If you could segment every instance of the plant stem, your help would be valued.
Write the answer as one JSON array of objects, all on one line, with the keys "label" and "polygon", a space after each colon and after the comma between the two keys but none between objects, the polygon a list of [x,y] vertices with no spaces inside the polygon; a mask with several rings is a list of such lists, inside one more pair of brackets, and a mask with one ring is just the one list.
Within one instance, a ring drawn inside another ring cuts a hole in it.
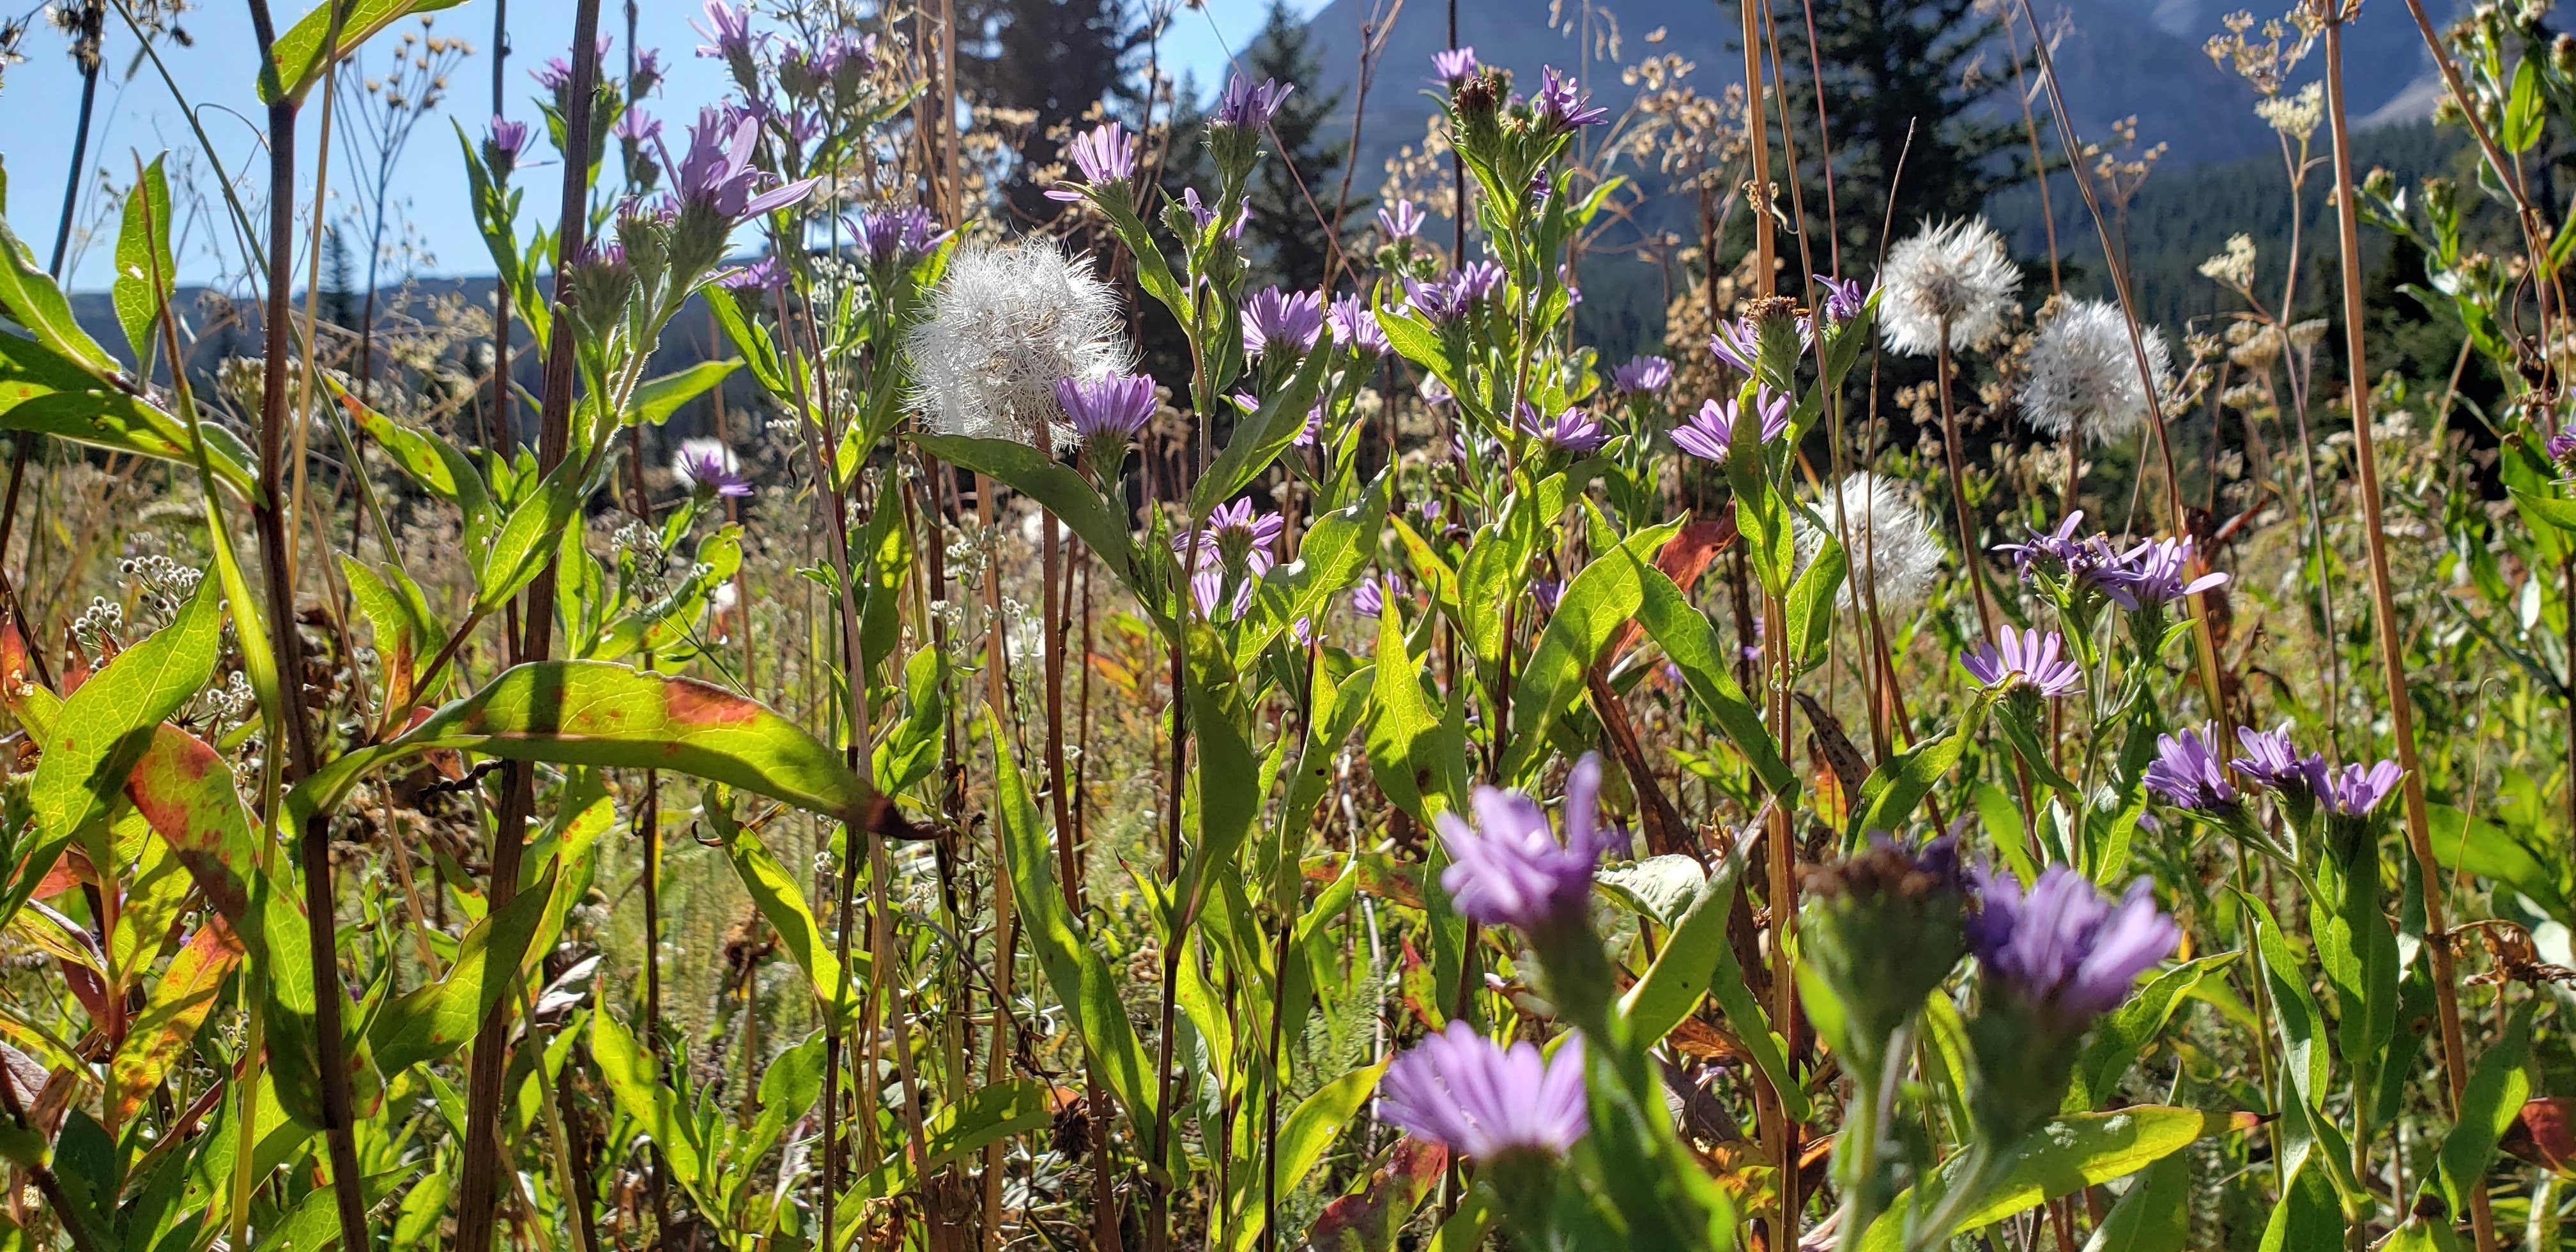
[{"label": "plant stem", "polygon": [[[2458,1115],[2468,1080],[2468,1067],[2441,885],[2446,878],[2433,852],[2422,765],[2417,749],[2411,701],[2404,668],[2405,645],[2397,615],[2384,532],[2382,500],[2373,429],[2372,397],[2365,355],[2363,280],[2343,68],[2343,16],[2338,12],[2326,22],[2326,76],[2335,179],[2355,461],[2376,626],[2392,735],[2401,769],[2408,837],[2417,865],[2451,1108]],[[2465,1180],[2478,1252],[2495,1252],[2495,1234],[2482,1177]]]}]

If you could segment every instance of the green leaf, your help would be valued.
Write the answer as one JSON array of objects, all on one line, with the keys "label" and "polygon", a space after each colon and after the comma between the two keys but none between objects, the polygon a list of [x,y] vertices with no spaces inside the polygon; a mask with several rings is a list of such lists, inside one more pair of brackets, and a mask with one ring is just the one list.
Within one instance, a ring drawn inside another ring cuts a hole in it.
[{"label": "green leaf", "polygon": [[[1299,1103],[1280,1127],[1274,1149],[1275,1186],[1280,1197],[1293,1193],[1374,1091],[1392,1057],[1375,1065],[1353,1070],[1324,1085]],[[1267,1224],[1261,1198],[1264,1181],[1258,1173],[1239,1182],[1235,1199],[1236,1219],[1227,1224],[1226,1249],[1249,1248]]]},{"label": "green leaf", "polygon": [[755,905],[808,978],[818,1004],[846,1023],[857,1005],[841,1001],[851,987],[865,984],[868,957],[863,953],[853,953],[848,976],[806,902],[803,887],[753,832],[734,821],[728,802],[711,796],[703,809],[737,875]]},{"label": "green leaf", "polygon": [[[29,431],[118,452],[194,466],[194,439],[183,421],[124,391],[106,385],[35,341],[0,333],[0,429]],[[260,498],[251,469],[252,452],[237,437],[221,426],[201,424],[208,464],[218,479],[246,501]]]},{"label": "green leaf", "polygon": [[169,190],[162,159],[157,157],[142,172],[138,186],[128,191],[115,253],[116,270],[111,293],[118,319],[133,351],[138,370],[155,355],[153,330],[163,311],[176,271],[169,242],[171,224]]},{"label": "green leaf", "polygon": [[1498,773],[1506,780],[1520,780],[1537,766],[1548,740],[1548,729],[1586,688],[1585,673],[1603,661],[1605,650],[1636,621],[1646,596],[1643,582],[1648,575],[1661,576],[1652,565],[1653,555],[1680,529],[1677,522],[1638,531],[1585,565],[1570,580],[1515,680],[1511,739]]},{"label": "green leaf", "polygon": [[2100,1018],[2077,1063],[2065,1106],[2067,1112],[2089,1111],[2110,1097],[2117,1083],[2205,978],[2231,964],[2239,954],[2228,952],[2197,958],[2164,970],[2137,991],[2118,1008]]},{"label": "green leaf", "polygon": [[273,47],[273,66],[264,67],[256,85],[262,104],[274,104],[285,98],[300,102],[315,83],[335,64],[388,26],[408,16],[455,7],[464,0],[346,0],[348,11],[343,18],[337,42],[326,50],[325,45],[331,38],[332,10],[344,0],[324,0],[277,39]]},{"label": "green leaf", "polygon": [[2473,822],[2458,807],[2436,804],[2428,807],[2430,844],[2438,862],[2451,870],[2467,872],[2511,888],[2552,918],[2576,928],[2576,904],[2572,904],[2562,888],[2563,876],[2553,863],[2557,852],[2536,850],[2495,822],[2482,819]]},{"label": "green leaf", "polygon": [[608,1012],[598,1011],[591,1013],[590,1050],[598,1070],[619,1109],[635,1120],[660,1148],[674,1175],[694,1192],[705,1175],[704,1148],[693,1121],[680,1115],[674,1106],[673,1093],[656,1077],[656,1065],[635,1037]]},{"label": "green leaf", "polygon": [[1076,472],[1035,449],[1011,441],[919,434],[910,437],[923,450],[953,465],[987,475],[1040,502],[1082,540],[1130,590],[1142,594],[1134,547],[1125,520],[1113,514],[1098,492]]},{"label": "green leaf", "polygon": [[1310,353],[1287,385],[1262,398],[1260,408],[1239,424],[1228,444],[1190,492],[1190,517],[1202,522],[1217,505],[1225,502],[1250,483],[1291,445],[1304,428],[1309,410],[1313,408],[1326,368],[1335,354],[1321,346]]},{"label": "green leaf", "polygon": [[[1652,1047],[1691,1013],[1708,989],[1722,959],[1728,956],[1727,920],[1732,910],[1743,858],[1731,856],[1722,863],[1717,876],[1698,882],[1684,911],[1673,921],[1661,951],[1643,976],[1620,999],[1618,1011],[1633,1047]],[[1697,874],[1698,865],[1686,856],[1655,857],[1656,862],[1681,862]]]},{"label": "green leaf", "polygon": [[1462,799],[1465,773],[1462,744],[1447,733],[1448,720],[1435,713],[1423,688],[1422,668],[1412,662],[1397,604],[1389,603],[1379,617],[1379,636],[1367,718],[1366,749],[1371,772],[1385,796],[1419,822],[1428,824],[1436,810],[1431,801],[1441,799],[1443,809]]},{"label": "green leaf", "polygon": [[1815,662],[1824,652],[1831,639],[1835,621],[1835,598],[1847,576],[1847,556],[1829,528],[1818,528],[1819,551],[1792,584],[1784,606],[1790,654],[1802,668]]},{"label": "green leaf", "polygon": [[472,1038],[491,1009],[516,990],[527,949],[554,901],[553,880],[559,866],[550,864],[534,889],[517,894],[508,904],[478,921],[459,943],[456,957],[443,978],[387,1002],[367,1027],[368,1044],[380,1072],[389,1080],[409,1067],[442,1059]]},{"label": "green leaf", "polygon": [[413,729],[388,743],[347,753],[297,786],[286,801],[296,819],[331,810],[367,774],[410,756],[440,748],[543,763],[668,770],[723,784],[864,827],[875,818],[875,793],[844,764],[841,754],[761,704],[703,682],[645,672],[605,661],[555,661],[524,664],[507,670],[478,692],[443,706]]},{"label": "green leaf", "polygon": [[[1991,1170],[1993,1180],[1959,1216],[1951,1230],[1966,1231],[1989,1225],[2083,1188],[2127,1176],[2171,1156],[2199,1138],[2249,1127],[2253,1121],[2241,1115],[2144,1104],[2108,1113],[2075,1114],[2054,1120],[2020,1141]],[[1891,1252],[1904,1244],[1903,1217],[1913,1204],[1911,1188],[1896,1199],[1862,1239],[1862,1252]],[[1935,1191],[1965,1183],[1959,1175],[1974,1161],[1974,1152],[1960,1152],[1942,1165]],[[1921,1232],[1933,1247],[1949,1232]]]},{"label": "green leaf", "polygon": [[1796,772],[1781,757],[1762,718],[1747,699],[1736,680],[1713,627],[1661,570],[1648,565],[1638,572],[1643,597],[1637,619],[1680,673],[1693,704],[1718,725],[1768,791],[1786,802],[1795,796],[1800,785]]},{"label": "green leaf", "polygon": [[518,594],[539,576],[568,524],[578,512],[584,495],[580,459],[569,457],[543,478],[534,492],[513,507],[478,564],[474,613],[487,615]]},{"label": "green leaf", "polygon": [[10,903],[23,899],[79,830],[103,819],[160,725],[208,683],[217,659],[222,613],[218,582],[206,578],[173,623],[126,651],[89,678],[62,706],[27,794],[38,821],[35,848],[25,859],[24,881]]},{"label": "green leaf", "polygon": [[1917,806],[1956,764],[1973,737],[1984,706],[1972,704],[1959,729],[1917,742],[1876,767],[1862,785],[1858,803],[1853,805],[1846,831],[1846,842],[1856,842],[1875,830],[1899,834]]},{"label": "green leaf", "polygon": [[2512,80],[2503,113],[2500,141],[2506,151],[2517,154],[2528,151],[2538,141],[2546,115],[2546,106],[2540,82],[2538,56],[2526,53],[2520,60]]},{"label": "green leaf", "polygon": [[995,720],[987,710],[983,717],[995,763],[994,798],[1015,899],[1030,946],[1059,1001],[1066,1007],[1095,1072],[1126,1109],[1133,1127],[1152,1126],[1159,1094],[1152,1065],[1119,998],[1119,984],[1105,960],[1080,932],[1058,884],[1044,826]]},{"label": "green leaf", "polygon": [[[116,359],[81,329],[60,287],[36,264],[32,253],[0,218],[0,311],[29,332],[35,343],[98,380],[113,379],[121,370]],[[11,398],[0,384],[0,406]]]},{"label": "green leaf", "polygon": [[744,363],[739,359],[720,361],[705,361],[673,373],[645,380],[637,386],[630,404],[628,421],[661,426],[681,407],[717,385]]},{"label": "green leaf", "polygon": [[2531,1093],[2531,1018],[2538,1002],[2527,1000],[2518,1005],[2504,1029],[2479,1054],[2461,1098],[2459,1116],[2440,1148],[2438,1173],[2441,1192],[2451,1214],[2468,1212],[2468,1194],[2482,1179],[2504,1133],[2513,1125]]},{"label": "green leaf", "polygon": [[2084,1252],[2183,1252],[2189,1233],[2188,1158],[2178,1154],[2164,1158],[2147,1167],[2106,1216],[2086,1244]]},{"label": "green leaf", "polygon": [[[959,1101],[942,1107],[925,1122],[929,1169],[935,1171],[1009,1137],[1026,1134],[1049,1125],[1055,1112],[1046,1086],[1027,1080],[1013,1080],[979,1087]],[[870,1217],[868,1201],[901,1194],[916,1185],[909,1144],[897,1145],[884,1161],[842,1195],[839,1206],[847,1218],[834,1247],[861,1247],[860,1231]]]}]

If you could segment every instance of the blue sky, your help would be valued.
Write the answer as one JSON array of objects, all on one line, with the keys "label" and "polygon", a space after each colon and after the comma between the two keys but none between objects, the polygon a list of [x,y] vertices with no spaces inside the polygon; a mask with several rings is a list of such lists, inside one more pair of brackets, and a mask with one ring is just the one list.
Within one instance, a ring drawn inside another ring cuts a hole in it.
[{"label": "blue sky", "polygon": [[[478,135],[489,115],[492,8],[488,0],[470,1],[436,15],[435,34],[469,41],[476,50],[452,73],[443,115],[423,120],[395,174],[391,200],[404,207],[436,274],[482,274],[492,268],[472,224],[450,116]],[[9,225],[43,260],[48,256],[72,145],[81,79],[57,36],[40,25],[21,44],[27,62],[9,68],[0,91],[0,165],[6,168]],[[186,15],[194,47],[167,46],[163,54],[181,90],[189,95],[227,170],[237,178],[264,175],[253,81],[257,61],[246,11],[236,3],[208,5]],[[136,46],[112,20],[88,167],[129,183],[134,158],[196,147],[182,110],[148,62],[126,77]],[[670,77],[651,111],[676,124],[721,94],[726,84],[719,66],[691,55],[700,40],[689,24],[700,15],[695,0],[640,0],[639,43],[662,49]],[[1260,29],[1268,0],[1206,0],[1202,9],[1179,8],[1163,42],[1162,59],[1207,84],[1221,82],[1224,64]],[[507,75],[512,118],[534,121],[536,87],[524,73],[569,45],[573,5],[556,0],[522,0],[510,7],[512,46]],[[219,222],[191,215],[184,202],[173,212],[182,233],[181,277],[195,282],[226,267],[211,248]],[[69,285],[82,291],[104,286],[110,274],[112,238],[74,244],[78,260]],[[309,203],[319,96],[307,110],[300,149],[304,199]],[[623,5],[603,3],[603,27],[622,41],[611,62],[622,63]],[[370,68],[380,62],[391,32],[361,56]],[[342,185],[354,156],[345,148],[332,182]],[[279,24],[288,25],[298,5],[281,0]],[[1324,0],[1290,0],[1303,13],[1319,9]],[[350,212],[355,205],[335,192],[333,213]]]}]

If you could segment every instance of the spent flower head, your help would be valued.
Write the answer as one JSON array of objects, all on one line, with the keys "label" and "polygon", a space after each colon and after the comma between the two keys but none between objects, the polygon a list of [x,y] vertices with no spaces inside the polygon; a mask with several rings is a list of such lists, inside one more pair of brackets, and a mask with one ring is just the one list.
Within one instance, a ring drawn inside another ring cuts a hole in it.
[{"label": "spent flower head", "polygon": [[1044,449],[1059,446],[1071,436],[1055,394],[1059,379],[1094,380],[1131,369],[1133,355],[1124,335],[1123,304],[1113,288],[1097,278],[1089,258],[1071,255],[1053,241],[1033,240],[1001,245],[975,244],[957,250],[930,295],[927,315],[910,333],[905,346],[916,377],[912,405],[942,435],[1006,440]]},{"label": "spent flower head", "polygon": [[1906,355],[1931,355],[1942,347],[1980,349],[2002,331],[2004,313],[2018,290],[2022,275],[2008,255],[2002,239],[1981,216],[1928,226],[1892,247],[1879,281],[1884,289],[1880,313],[1882,339],[1890,350]]},{"label": "spent flower head", "polygon": [[2170,387],[2171,359],[2161,332],[2151,327],[2140,327],[2136,344],[2142,344],[2147,368],[2143,377],[2127,317],[2115,304],[2079,299],[2068,303],[2045,323],[2025,360],[2026,374],[2018,397],[2024,414],[2033,428],[2062,439],[2079,433],[2085,442],[2097,446],[2128,443],[2154,414],[2156,401]]},{"label": "spent flower head", "polygon": [[1889,620],[1910,614],[1927,600],[1942,559],[1941,545],[1912,491],[1900,480],[1862,470],[1844,477],[1812,506],[1824,521],[1822,530],[1802,516],[1796,530],[1797,565],[1802,570],[1815,559],[1828,533],[1840,541],[1849,572],[1841,597],[1841,608],[1858,618],[1872,607]]}]

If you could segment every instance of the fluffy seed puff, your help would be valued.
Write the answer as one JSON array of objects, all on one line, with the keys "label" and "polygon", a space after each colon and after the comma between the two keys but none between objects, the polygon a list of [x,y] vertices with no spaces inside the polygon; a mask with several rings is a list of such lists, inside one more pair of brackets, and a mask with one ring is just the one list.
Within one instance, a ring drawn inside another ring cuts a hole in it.
[{"label": "fluffy seed puff", "polygon": [[2079,299],[2066,304],[2044,323],[2024,363],[2027,372],[2018,397],[2024,415],[2034,429],[2063,439],[2078,431],[2085,442],[2097,446],[2123,443],[2140,431],[2153,413],[2151,401],[2171,387],[2171,359],[2166,342],[2158,329],[2141,327],[2139,338],[2156,394],[2151,397],[2139,366],[2139,354],[2131,339],[2127,319],[2117,305]]},{"label": "fluffy seed puff", "polygon": [[1055,242],[1033,240],[1002,244],[973,243],[957,250],[930,296],[929,316],[910,333],[906,347],[917,381],[910,403],[934,432],[944,435],[1006,440],[1061,451],[1074,441],[1056,394],[1058,380],[1094,381],[1129,370],[1133,361],[1116,293],[1096,276],[1088,256],[1069,255]]},{"label": "fluffy seed puff", "polygon": [[1926,227],[1890,249],[1881,278],[1880,321],[1884,343],[1890,350],[1906,355],[1932,355],[1940,349],[1945,327],[1949,346],[1953,350],[1982,348],[2002,330],[2004,314],[2019,286],[2022,276],[2008,255],[2002,239],[1980,216]]},{"label": "fluffy seed puff", "polygon": [[1942,546],[1912,493],[1900,481],[1865,471],[1849,474],[1812,505],[1827,523],[1822,532],[1802,516],[1796,525],[1796,565],[1802,572],[1821,550],[1823,534],[1832,534],[1843,544],[1848,574],[1839,599],[1842,609],[1858,616],[1873,599],[1882,615],[1905,615],[1924,604],[1942,561]]}]

